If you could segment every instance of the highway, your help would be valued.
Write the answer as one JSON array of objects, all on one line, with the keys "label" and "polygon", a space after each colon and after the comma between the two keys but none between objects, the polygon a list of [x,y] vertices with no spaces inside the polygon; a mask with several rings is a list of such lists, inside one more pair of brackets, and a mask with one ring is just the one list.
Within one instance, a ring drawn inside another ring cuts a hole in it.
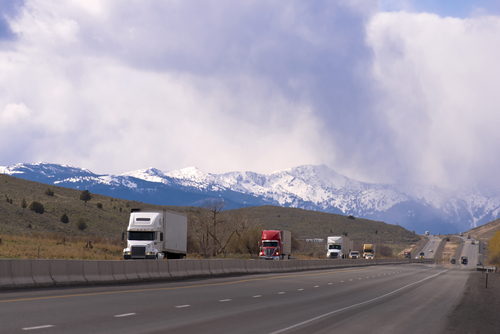
[{"label": "highway", "polygon": [[[480,259],[479,250],[479,241],[472,238],[470,239],[464,236],[465,237],[460,237],[463,241],[463,247],[460,258],[456,260],[459,265],[465,269],[473,269],[477,265],[479,261],[484,262]],[[468,260],[467,265],[462,265],[460,259],[462,256],[466,256]]]},{"label": "highway", "polygon": [[209,333],[356,333],[364,331],[382,333],[440,333],[445,329],[447,316],[464,293],[464,287],[469,271],[443,268],[432,265],[389,265],[277,274],[250,275],[219,278],[199,279],[144,284],[63,288],[49,288],[33,290],[3,291],[0,295],[1,333],[19,333],[28,331],[32,333]]}]

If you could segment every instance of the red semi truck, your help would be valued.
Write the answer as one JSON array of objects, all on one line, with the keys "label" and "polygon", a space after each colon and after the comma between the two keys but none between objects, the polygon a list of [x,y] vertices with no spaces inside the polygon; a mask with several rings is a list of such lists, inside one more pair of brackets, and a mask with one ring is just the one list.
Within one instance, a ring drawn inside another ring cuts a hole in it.
[{"label": "red semi truck", "polygon": [[289,259],[291,254],[291,232],[282,230],[263,230],[260,245],[260,249],[259,258],[261,259],[272,260]]}]

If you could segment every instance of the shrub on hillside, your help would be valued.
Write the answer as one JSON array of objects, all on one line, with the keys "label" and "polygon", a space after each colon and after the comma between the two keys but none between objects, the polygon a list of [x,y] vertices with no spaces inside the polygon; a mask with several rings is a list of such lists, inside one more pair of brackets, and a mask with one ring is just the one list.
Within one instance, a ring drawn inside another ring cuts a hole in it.
[{"label": "shrub on hillside", "polygon": [[45,192],[45,195],[53,197],[51,196],[54,196],[54,191],[49,188],[47,188]]},{"label": "shrub on hillside", "polygon": [[87,225],[84,219],[83,218],[79,218],[77,222],[77,228],[82,231],[86,229],[87,227]]},{"label": "shrub on hillside", "polygon": [[44,208],[43,204],[37,201],[34,201],[30,204],[29,209],[37,213],[42,214],[44,213]]},{"label": "shrub on hillside", "polygon": [[21,202],[21,206],[23,209],[27,208],[27,203],[24,197]]},{"label": "shrub on hillside", "polygon": [[388,246],[380,244],[377,244],[375,249],[375,253],[377,257],[379,256],[387,258],[391,258],[393,257],[393,253],[392,249]]},{"label": "shrub on hillside", "polygon": [[102,209],[103,207],[102,203],[97,203],[96,205],[98,209]]},{"label": "shrub on hillside", "polygon": [[61,216],[60,221],[65,224],[69,223],[69,218],[66,213],[65,213]]}]

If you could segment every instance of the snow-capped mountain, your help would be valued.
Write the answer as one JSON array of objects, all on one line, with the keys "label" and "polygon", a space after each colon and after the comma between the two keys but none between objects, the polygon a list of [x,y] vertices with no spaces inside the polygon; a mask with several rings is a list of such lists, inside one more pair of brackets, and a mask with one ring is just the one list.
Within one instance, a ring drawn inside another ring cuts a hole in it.
[{"label": "snow-capped mountain", "polygon": [[226,200],[229,208],[263,205],[275,205],[342,214],[399,224],[410,230],[416,230],[419,234],[428,229],[432,233],[457,233],[488,222],[500,217],[500,191],[481,185],[451,193],[445,189],[423,184],[378,184],[361,182],[337,173],[326,166],[304,165],[268,174],[260,174],[252,172],[233,172],[222,174],[212,174],[201,171],[195,167],[190,167],[179,170],[166,172],[153,168],[149,168],[125,173],[120,175],[97,175],[86,169],[41,162],[33,164],[19,164],[0,168],[0,173],[9,174],[16,177],[54,185],[79,189],[88,189],[92,192],[115,197],[162,205],[200,206],[209,198],[222,198]]}]

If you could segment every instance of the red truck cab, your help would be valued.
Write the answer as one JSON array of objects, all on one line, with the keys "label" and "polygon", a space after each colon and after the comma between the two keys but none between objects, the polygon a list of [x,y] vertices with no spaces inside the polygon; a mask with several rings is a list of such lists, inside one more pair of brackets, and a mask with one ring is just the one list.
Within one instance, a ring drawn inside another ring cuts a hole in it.
[{"label": "red truck cab", "polygon": [[263,230],[260,245],[259,259],[273,260],[288,259],[290,255],[291,251],[291,231],[269,230]]}]

